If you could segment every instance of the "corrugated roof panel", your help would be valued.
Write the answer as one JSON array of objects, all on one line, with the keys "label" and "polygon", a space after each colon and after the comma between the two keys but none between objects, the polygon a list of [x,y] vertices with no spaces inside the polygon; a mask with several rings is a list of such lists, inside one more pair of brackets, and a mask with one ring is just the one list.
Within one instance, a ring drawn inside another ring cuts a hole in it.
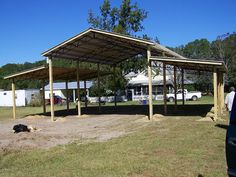
[{"label": "corrugated roof panel", "polygon": [[[53,90],[65,90],[66,88],[66,83],[64,82],[59,82],[57,83],[53,83]],[[77,89],[77,82],[69,82],[68,85],[68,89]],[[92,81],[87,81],[86,84],[86,88],[91,88],[93,84]],[[81,81],[80,84],[80,88],[83,89],[84,89],[84,82]],[[50,89],[49,84],[45,86],[45,90],[49,90]]]}]

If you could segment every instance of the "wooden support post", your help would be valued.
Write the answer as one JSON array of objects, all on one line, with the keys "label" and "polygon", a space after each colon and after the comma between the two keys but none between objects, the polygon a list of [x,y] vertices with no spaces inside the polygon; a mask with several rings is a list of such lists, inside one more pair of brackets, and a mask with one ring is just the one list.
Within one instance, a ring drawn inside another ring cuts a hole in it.
[{"label": "wooden support post", "polygon": [[164,105],[164,113],[166,116],[167,112],[167,94],[166,79],[166,65],[167,64],[163,63],[163,91]]},{"label": "wooden support post", "polygon": [[99,104],[99,114],[101,111],[101,97],[100,84],[100,65],[98,62],[97,66],[98,80],[98,90]]},{"label": "wooden support post", "polygon": [[214,92],[214,118],[216,121],[218,117],[217,113],[218,115],[218,110],[217,95],[217,72],[215,67],[213,73],[213,78]]},{"label": "wooden support post", "polygon": [[221,76],[221,82],[222,80],[221,85],[221,97],[222,103],[221,101],[222,114],[225,106],[224,99],[224,74],[222,71]]},{"label": "wooden support post", "polygon": [[149,120],[152,119],[153,115],[153,107],[152,92],[152,67],[151,63],[152,64],[150,59],[151,55],[151,51],[150,47],[148,47],[147,52],[148,69],[148,77],[149,83],[148,81],[149,85],[148,84],[149,92]]},{"label": "wooden support post", "polygon": [[222,115],[223,114],[224,104],[224,73],[222,72],[218,72],[218,78],[217,76],[218,80],[218,105],[219,109],[218,112],[219,110],[219,115]]},{"label": "wooden support post", "polygon": [[114,81],[114,99],[115,109],[117,106],[117,102],[116,89],[116,77],[115,73],[116,69],[114,65],[113,67],[113,75],[114,79],[113,77]]},{"label": "wooden support post", "polygon": [[221,106],[221,73],[219,72],[217,72],[217,96],[218,110],[218,114],[220,117],[222,112],[220,111],[222,111]]},{"label": "wooden support post", "polygon": [[181,82],[182,88],[182,105],[186,104],[185,103],[185,99],[184,86],[184,71],[182,67],[181,69],[181,76],[182,84]]},{"label": "wooden support post", "polygon": [[73,90],[73,100],[74,104],[76,101],[76,93],[74,88]]},{"label": "wooden support post", "polygon": [[174,97],[175,101],[174,99],[175,103],[175,111],[177,108],[177,88],[176,75],[176,66],[174,66]]},{"label": "wooden support post", "polygon": [[87,97],[87,93],[86,80],[84,80],[84,84],[85,96],[85,107],[87,108],[88,103],[87,100],[88,102]]},{"label": "wooden support post", "polygon": [[81,106],[80,91],[80,82],[79,67],[79,61],[77,61],[77,102],[78,116],[81,116]]},{"label": "wooden support post", "polygon": [[68,85],[68,81],[67,79],[65,85],[66,83],[66,107],[68,113],[69,111],[69,94]]},{"label": "wooden support post", "polygon": [[12,94],[13,108],[13,119],[16,119],[16,100],[15,87],[15,82],[13,78],[12,83]]},{"label": "wooden support post", "polygon": [[43,79],[42,84],[42,99],[43,109],[43,113],[46,114],[46,109],[45,96],[45,82]]},{"label": "wooden support post", "polygon": [[52,59],[50,58],[48,58],[49,70],[49,77],[50,93],[50,98],[51,114],[51,121],[54,121],[54,101],[53,86],[53,74]]}]

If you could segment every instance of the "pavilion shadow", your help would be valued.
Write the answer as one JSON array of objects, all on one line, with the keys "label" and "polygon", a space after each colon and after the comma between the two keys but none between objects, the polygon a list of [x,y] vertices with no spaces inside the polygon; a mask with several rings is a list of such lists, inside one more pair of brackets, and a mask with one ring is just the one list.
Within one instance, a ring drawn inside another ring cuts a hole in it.
[{"label": "pavilion shadow", "polygon": [[[148,115],[148,111],[149,109],[148,105],[130,105],[120,106],[120,105],[116,107],[114,106],[103,106],[102,105],[100,113],[98,107],[86,107],[88,108],[83,107],[81,108],[82,114],[92,115],[93,114],[118,114],[137,115]],[[176,110],[174,105],[168,105],[167,108],[167,112],[166,116],[199,116],[204,117],[211,109],[213,105],[207,104],[201,105],[177,105]],[[77,115],[77,110],[75,109],[70,109],[69,111],[65,110],[63,110],[55,111],[55,116]],[[156,114],[163,114],[164,116],[164,106],[162,105],[154,105],[153,108],[153,113]],[[50,112],[46,112],[46,116],[50,116]]]}]

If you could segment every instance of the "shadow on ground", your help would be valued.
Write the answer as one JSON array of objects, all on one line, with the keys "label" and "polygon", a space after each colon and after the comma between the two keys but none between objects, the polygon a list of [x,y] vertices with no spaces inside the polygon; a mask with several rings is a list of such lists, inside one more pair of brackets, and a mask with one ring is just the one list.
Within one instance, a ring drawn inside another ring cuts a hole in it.
[{"label": "shadow on ground", "polygon": [[227,130],[229,126],[225,124],[216,124],[215,127],[221,128]]},{"label": "shadow on ground", "polygon": [[[149,109],[148,105],[128,105],[122,106],[124,105],[120,106],[116,106],[118,107],[112,106],[102,106],[100,112],[98,107],[86,107],[88,108],[83,107],[81,110],[83,115],[84,114],[88,114],[86,115],[95,114],[119,114],[138,115],[136,114],[144,115],[148,115],[148,111]],[[166,116],[199,116],[203,117],[209,112],[213,105],[208,105],[204,104],[206,105],[177,105],[176,109],[174,105],[168,105],[167,108],[167,112]],[[55,116],[77,115],[77,110],[75,109],[71,109],[68,111],[65,110],[55,111]],[[164,106],[162,105],[154,105],[153,108],[153,113],[156,114],[163,114],[164,116]],[[46,116],[50,116],[50,112],[46,112]]]}]

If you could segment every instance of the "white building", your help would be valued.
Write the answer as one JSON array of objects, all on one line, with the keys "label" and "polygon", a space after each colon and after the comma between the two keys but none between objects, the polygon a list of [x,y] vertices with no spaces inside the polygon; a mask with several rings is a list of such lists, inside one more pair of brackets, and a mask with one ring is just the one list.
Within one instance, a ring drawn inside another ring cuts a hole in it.
[{"label": "white building", "polygon": [[[16,106],[26,106],[31,103],[31,101],[35,96],[36,95],[40,93],[40,91],[36,89],[31,89],[29,90],[17,90],[15,91],[16,99]],[[13,106],[13,104],[12,91],[0,91],[0,106]]]},{"label": "white building", "polygon": [[[66,83],[64,82],[56,82],[58,83],[53,83],[53,94],[62,98],[62,99],[66,99]],[[68,85],[69,98],[70,100],[75,102],[75,101],[77,97],[77,82],[69,82]],[[50,99],[50,89],[49,84],[45,86],[45,100]],[[89,96],[89,88],[91,88],[92,84],[92,82],[90,81],[86,81],[86,88],[87,96]],[[84,87],[84,82],[80,82],[80,89],[84,91],[85,85]]]},{"label": "white building", "polygon": [[[130,100],[136,101],[148,99],[148,80],[149,82],[147,71],[145,71],[145,70],[141,72],[136,74],[132,72],[128,74],[125,76],[128,81],[126,92],[127,96],[127,99]],[[163,75],[161,69],[158,74],[153,69],[152,73],[153,79],[152,77],[153,95],[153,99],[156,100],[163,100]],[[168,92],[171,93],[174,91],[174,76],[172,71],[170,70],[166,70],[166,84]],[[193,84],[193,82],[185,78],[184,79],[184,84]]]}]

